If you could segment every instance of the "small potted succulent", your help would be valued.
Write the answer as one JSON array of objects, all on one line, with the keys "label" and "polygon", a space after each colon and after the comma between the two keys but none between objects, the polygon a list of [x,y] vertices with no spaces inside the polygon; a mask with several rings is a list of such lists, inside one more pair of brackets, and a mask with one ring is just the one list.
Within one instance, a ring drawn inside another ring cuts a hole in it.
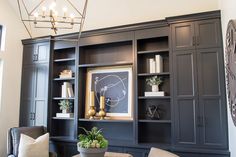
[{"label": "small potted succulent", "polygon": [[153,77],[150,77],[146,79],[146,83],[152,87],[152,92],[158,92],[159,90],[159,86],[163,81],[161,77],[155,76],[151,76]]},{"label": "small potted succulent", "polygon": [[68,100],[62,100],[57,104],[60,106],[60,110],[62,110],[62,113],[70,113],[70,111],[72,107],[72,103]]},{"label": "small potted succulent", "polygon": [[104,157],[104,155],[107,149],[108,145],[108,141],[103,137],[101,129],[99,129],[95,127],[94,127],[90,130],[92,131],[89,131],[84,128],[81,128],[84,130],[85,134],[80,134],[78,138],[79,138],[79,142],[77,143],[77,147],[81,157]]}]

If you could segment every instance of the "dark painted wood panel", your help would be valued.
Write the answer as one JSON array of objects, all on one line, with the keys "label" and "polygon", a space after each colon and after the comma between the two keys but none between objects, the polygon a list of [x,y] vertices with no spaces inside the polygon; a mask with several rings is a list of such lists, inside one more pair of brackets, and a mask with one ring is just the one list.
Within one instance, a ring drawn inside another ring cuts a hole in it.
[{"label": "dark painted wood panel", "polygon": [[205,48],[218,47],[222,47],[221,31],[220,28],[220,20],[218,19],[214,19],[210,20],[206,20],[198,21],[195,23],[195,28],[196,44],[196,48]]},{"label": "dark painted wood panel", "polygon": [[157,28],[147,29],[135,31],[135,39],[138,39],[136,40],[140,39],[153,38],[165,36],[169,36],[169,27],[159,27],[161,28]]},{"label": "dark painted wood panel", "polygon": [[35,54],[37,57],[36,56],[36,61],[33,62],[37,63],[48,63],[49,61],[50,50],[48,49],[50,49],[49,44],[48,42],[44,43],[41,43],[37,44],[35,50]]},{"label": "dark painted wood panel", "polygon": [[93,45],[104,44],[117,42],[132,41],[134,37],[134,33],[132,30],[131,32],[115,33],[111,34],[101,35],[89,37],[81,38],[79,42],[79,45],[82,46],[89,45]]},{"label": "dark painted wood panel", "polygon": [[188,96],[194,96],[195,90],[194,92],[195,87],[194,82],[194,64],[193,51],[184,51],[186,52],[182,52],[176,53],[174,54],[174,58],[173,62],[174,66],[174,77],[175,93],[177,97],[183,96],[181,97]]},{"label": "dark painted wood panel", "polygon": [[23,50],[23,65],[28,65],[33,63],[33,57],[35,53],[34,50],[35,52],[35,45],[31,44],[29,45],[24,45]]},{"label": "dark painted wood panel", "polygon": [[179,50],[195,49],[194,29],[194,23],[192,22],[187,22],[185,23],[174,24],[171,26],[172,34],[172,46],[174,51]]},{"label": "dark painted wood panel", "polygon": [[175,102],[175,111],[176,109],[175,117],[176,123],[175,121],[176,144],[195,145],[197,144],[197,138],[196,119],[196,112],[197,108],[195,100],[191,99],[180,99],[176,101]]}]

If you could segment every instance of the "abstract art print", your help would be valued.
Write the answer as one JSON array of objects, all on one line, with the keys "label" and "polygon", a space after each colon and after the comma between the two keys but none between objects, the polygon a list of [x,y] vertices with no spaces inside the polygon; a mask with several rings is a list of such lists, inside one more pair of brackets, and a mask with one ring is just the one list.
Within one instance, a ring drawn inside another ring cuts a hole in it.
[{"label": "abstract art print", "polygon": [[125,66],[120,67],[114,67],[94,68],[88,69],[87,74],[86,97],[85,117],[86,117],[89,107],[90,100],[89,93],[94,90],[95,96],[95,102],[96,112],[99,112],[100,100],[100,96],[104,96],[105,98],[105,110],[107,114],[107,116],[111,119],[132,119],[132,90],[131,92],[132,86],[132,67],[130,66]]}]

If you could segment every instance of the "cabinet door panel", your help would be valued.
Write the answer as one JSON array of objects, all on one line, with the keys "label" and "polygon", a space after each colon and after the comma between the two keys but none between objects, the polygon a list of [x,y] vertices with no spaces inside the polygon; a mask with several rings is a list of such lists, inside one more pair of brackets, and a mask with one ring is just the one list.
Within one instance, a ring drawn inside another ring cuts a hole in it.
[{"label": "cabinet door panel", "polygon": [[23,52],[23,65],[32,64],[33,62],[33,58],[34,60],[33,56],[34,56],[35,45],[29,44],[31,45],[24,45]]},{"label": "cabinet door panel", "polygon": [[41,44],[37,44],[35,55],[36,53],[37,57],[37,58],[35,62],[38,63],[45,63],[49,62],[49,55],[50,53],[49,48],[49,44],[47,43],[39,43]]},{"label": "cabinet door panel", "polygon": [[198,67],[198,73],[199,95],[199,100],[200,112],[202,119],[201,137],[202,141],[201,140],[202,145],[206,147],[223,148],[227,148],[227,128],[226,104],[225,95],[225,86],[224,75],[223,64],[223,54],[221,49],[205,49],[197,51]]},{"label": "cabinet door panel", "polygon": [[35,121],[35,125],[37,126],[42,125],[47,126],[47,100],[48,96],[47,92],[48,86],[48,68],[47,64],[37,64],[35,70],[35,90],[34,105]]},{"label": "cabinet door panel", "polygon": [[192,99],[183,99],[175,101],[176,110],[175,108],[176,115],[175,113],[175,119],[177,120],[176,125],[175,131],[176,135],[176,142],[179,144],[188,144],[192,145],[197,143],[197,138],[196,125],[196,119],[195,115],[196,109],[196,102]]},{"label": "cabinet door panel", "polygon": [[20,113],[20,122],[19,126],[23,127],[26,126],[33,126],[32,113],[32,108],[33,100],[21,100]]},{"label": "cabinet door panel", "polygon": [[174,80],[176,96],[180,97],[181,96],[193,96],[194,94],[194,86],[195,88],[194,81],[194,64],[193,52],[180,52],[175,54],[174,55],[174,75],[175,79]]},{"label": "cabinet door panel", "polygon": [[174,79],[174,111],[175,119],[174,117],[175,123],[175,132],[174,130],[176,144],[185,145],[196,145],[197,143],[197,139],[198,133],[196,127],[196,113],[198,109],[197,107],[197,103],[198,103],[196,91],[197,91],[195,78],[196,76],[196,65],[195,67],[196,62],[195,59],[196,59],[194,51],[182,51],[180,52],[175,52],[173,55],[173,65],[174,71],[173,69],[174,76],[173,81]]},{"label": "cabinet door panel", "polygon": [[196,47],[199,48],[206,48],[219,47],[222,45],[221,34],[220,27],[220,23],[218,19],[213,19],[215,20],[207,20],[199,21],[195,23],[196,43]]},{"label": "cabinet door panel", "polygon": [[32,99],[34,94],[34,83],[35,79],[34,66],[25,66],[24,68],[23,66],[22,75],[22,81],[21,81],[23,89],[22,87],[21,89],[21,93],[22,99]]},{"label": "cabinet door panel", "polygon": [[172,43],[173,49],[174,51],[178,50],[182,50],[195,49],[194,42],[194,23],[192,22],[187,22],[185,23],[175,24],[171,26],[172,32]]}]

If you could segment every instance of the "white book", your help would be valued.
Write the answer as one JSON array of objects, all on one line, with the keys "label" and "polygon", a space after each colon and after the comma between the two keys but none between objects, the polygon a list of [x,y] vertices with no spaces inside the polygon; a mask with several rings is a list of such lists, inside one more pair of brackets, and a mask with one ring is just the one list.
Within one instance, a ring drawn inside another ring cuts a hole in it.
[{"label": "white book", "polygon": [[156,63],[155,68],[156,66],[156,73],[160,73],[163,72],[163,59],[161,55],[155,55],[155,59]]},{"label": "white book", "polygon": [[165,95],[164,91],[160,91],[158,92],[145,92],[144,95],[147,96],[165,96]]},{"label": "white book", "polygon": [[74,95],[73,89],[71,84],[69,88],[67,88],[68,95],[70,98],[75,96]]},{"label": "white book", "polygon": [[68,90],[67,89],[72,85],[68,82],[64,82],[62,86],[62,87],[61,91],[62,89],[61,93],[61,97],[66,98],[68,98],[69,97],[68,92]]},{"label": "white book", "polygon": [[56,113],[56,117],[61,118],[73,118],[74,116],[74,114],[72,113]]},{"label": "white book", "polygon": [[156,67],[155,63],[156,64],[154,59],[152,57],[150,60],[149,58],[150,71],[150,73],[155,73],[156,69],[155,71],[155,65]]}]

